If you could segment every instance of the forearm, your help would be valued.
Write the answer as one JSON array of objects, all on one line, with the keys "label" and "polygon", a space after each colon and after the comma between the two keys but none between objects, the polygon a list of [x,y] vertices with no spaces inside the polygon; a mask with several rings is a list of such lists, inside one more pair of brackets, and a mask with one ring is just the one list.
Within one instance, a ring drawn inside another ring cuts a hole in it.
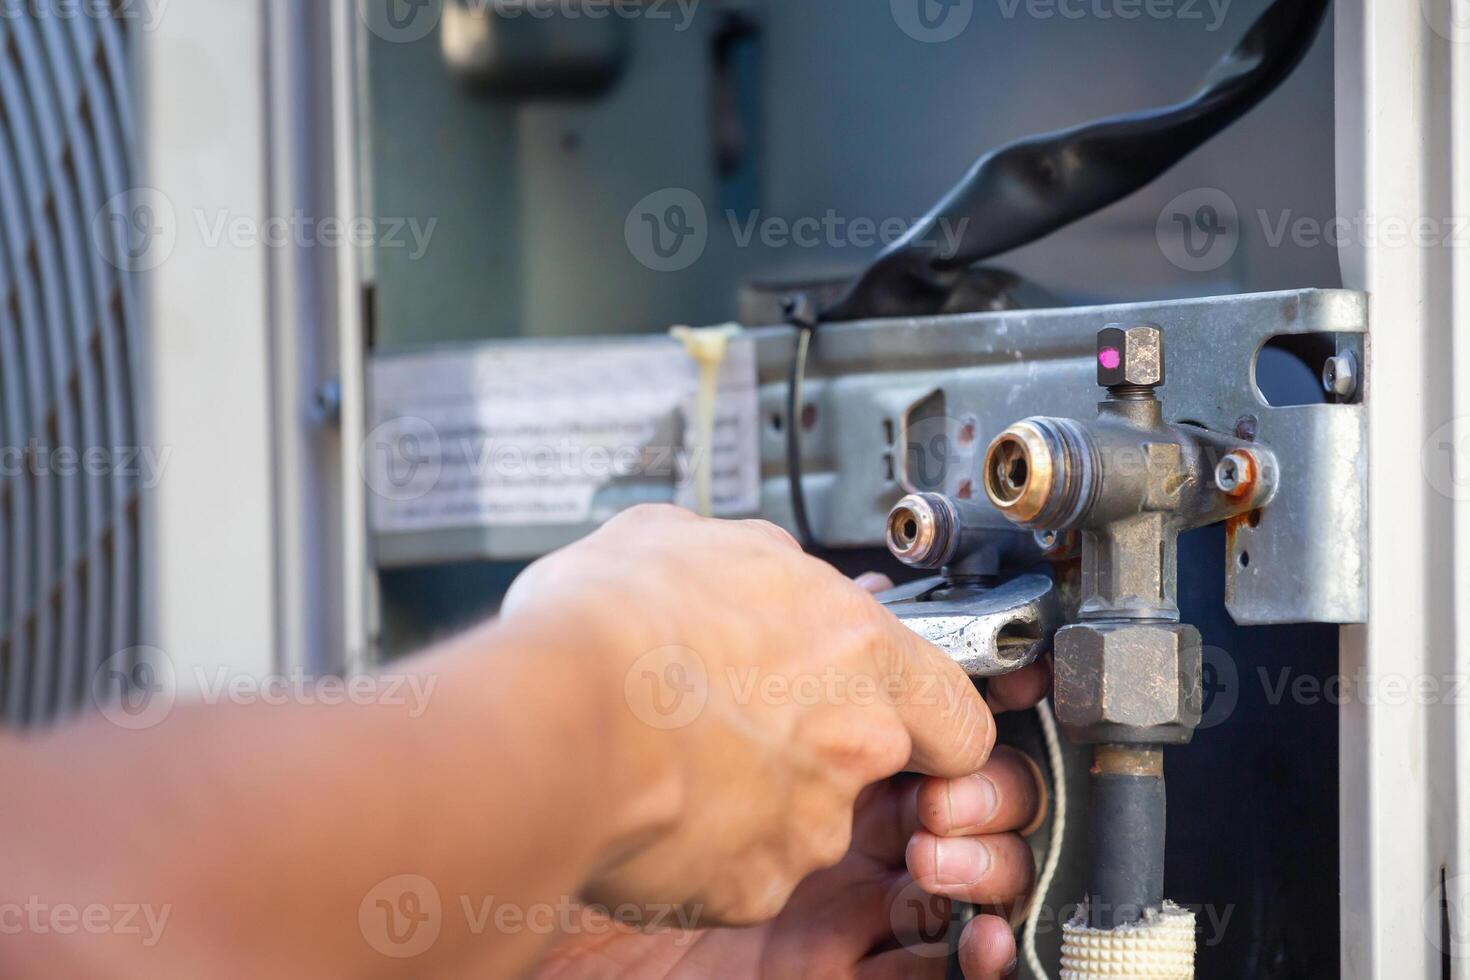
[{"label": "forearm", "polygon": [[[594,868],[643,830],[651,810],[636,798],[646,775],[620,769],[618,706],[607,704],[606,684],[581,676],[586,657],[549,644],[545,628],[484,628],[409,666],[431,693],[418,718],[402,705],[178,707],[164,722],[143,732],[126,732],[96,720],[43,740],[0,743],[0,771],[8,799],[0,818],[0,901],[27,911],[23,928],[0,944],[0,969],[24,975],[65,965],[67,975],[155,976],[219,974],[321,976],[450,973],[473,957],[483,969],[488,954],[496,975],[511,974],[535,957],[544,936],[499,926],[493,909],[553,906],[574,896]],[[53,921],[55,910],[112,909],[101,935]],[[413,914],[430,914],[437,895],[439,936],[422,954],[405,960],[383,954],[412,949],[435,925],[430,918],[411,939]],[[136,932],[124,931],[119,921],[130,907]]]}]

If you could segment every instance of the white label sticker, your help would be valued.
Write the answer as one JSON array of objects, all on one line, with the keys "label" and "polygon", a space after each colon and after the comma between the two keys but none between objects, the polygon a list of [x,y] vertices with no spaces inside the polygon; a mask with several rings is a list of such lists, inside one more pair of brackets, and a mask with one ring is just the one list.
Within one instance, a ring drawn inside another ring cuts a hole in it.
[{"label": "white label sticker", "polygon": [[360,467],[369,489],[373,530],[379,533],[407,533],[460,527],[565,525],[601,522],[626,507],[648,501],[694,506],[696,469],[707,451],[711,457],[713,511],[720,516],[754,515],[760,504],[757,390],[754,342],[749,338],[736,338],[723,364],[716,403],[714,444],[706,451],[696,433],[699,370],[682,346],[673,341],[639,339],[567,343],[508,343],[379,358],[370,365],[371,430],[362,448]]}]

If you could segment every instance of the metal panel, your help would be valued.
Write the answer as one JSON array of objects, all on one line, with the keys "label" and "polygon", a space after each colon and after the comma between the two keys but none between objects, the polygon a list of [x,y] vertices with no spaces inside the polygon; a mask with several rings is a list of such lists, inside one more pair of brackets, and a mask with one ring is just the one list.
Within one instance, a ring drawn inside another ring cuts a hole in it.
[{"label": "metal panel", "polygon": [[[1308,290],[1248,296],[827,326],[819,332],[808,389],[818,419],[806,442],[808,501],[820,541],[835,547],[880,546],[886,513],[903,491],[897,468],[913,453],[909,444],[885,444],[888,432],[902,443],[905,411],[936,391],[943,394],[943,416],[925,424],[924,439],[941,438],[953,453],[940,485],[923,487],[964,496],[966,481],[978,489],[978,462],[990,440],[1008,425],[1030,415],[1092,417],[1102,393],[1096,385],[1095,332],[1111,322],[1153,322],[1165,327],[1169,381],[1161,391],[1167,417],[1230,433],[1245,419],[1253,419],[1259,440],[1282,457],[1281,489],[1256,526],[1241,521],[1234,529],[1227,581],[1227,606],[1241,625],[1298,622],[1358,623],[1364,619],[1364,408],[1358,403],[1272,408],[1254,382],[1258,352],[1274,336],[1335,333],[1344,349],[1359,349],[1367,324],[1365,298],[1349,292]],[[791,334],[781,331],[762,333],[760,369],[765,418],[783,414]],[[764,512],[775,521],[791,522],[782,433],[768,425],[762,448],[766,477]],[[961,435],[965,421],[973,424],[973,435]]]},{"label": "metal panel", "polygon": [[152,534],[148,592],[157,599],[144,635],[171,658],[182,689],[190,691],[201,671],[225,669],[263,676],[276,669],[277,620],[274,597],[273,469],[275,450],[271,403],[270,258],[268,247],[238,248],[199,233],[198,222],[223,215],[259,225],[269,217],[266,1],[176,3],[140,40],[141,104],[147,143],[143,161],[150,185],[163,194],[177,232],[173,250],[149,274],[150,317],[146,349],[146,427],[150,443],[172,451],[166,477],[146,501]]},{"label": "metal panel", "polygon": [[[1096,383],[1095,334],[1110,322],[1153,322],[1165,327],[1169,381],[1162,393],[1167,417],[1233,433],[1245,420],[1281,460],[1281,490],[1256,523],[1234,522],[1227,578],[1227,607],[1241,625],[1299,622],[1351,623],[1364,620],[1364,409],[1361,403],[1271,407],[1254,382],[1258,353],[1275,336],[1331,334],[1338,348],[1360,351],[1367,324],[1365,297],[1349,292],[1307,290],[1198,300],[828,325],[818,332],[807,389],[816,416],[803,442],[807,499],[820,543],[830,547],[881,547],[887,511],[905,491],[903,471],[915,445],[939,440],[950,457],[922,489],[979,498],[979,459],[992,437],[1029,415],[1091,417],[1102,394]],[[792,334],[788,327],[756,330],[762,410],[762,513],[781,524],[792,525],[785,461],[785,405]],[[464,530],[379,539],[379,557],[386,562],[518,557],[555,547],[588,530],[583,527]],[[928,399],[944,405],[914,430],[909,410]],[[1010,527],[997,513],[995,527]]]},{"label": "metal panel", "polygon": [[[270,241],[267,222],[298,217],[349,222],[361,213],[358,185],[356,44],[363,27],[354,0],[305,5],[284,0],[197,0],[173,7],[140,37],[142,141],[148,182],[166,201],[178,240],[149,278],[150,327],[143,355],[145,428],[152,442],[172,452],[165,481],[145,502],[152,536],[144,637],[169,655],[186,694],[203,672],[221,669],[259,677],[282,669],[326,673],[367,665],[365,528],[361,488],[342,476],[354,471],[361,438],[361,252],[337,245]],[[259,232],[251,242],[216,241],[203,230],[222,216]],[[340,371],[340,401],[318,397]]]},{"label": "metal panel", "polygon": [[1470,365],[1466,250],[1447,236],[1460,236],[1470,180],[1466,95],[1470,92],[1470,40],[1462,5],[1444,0],[1341,0],[1336,6],[1339,215],[1425,224],[1446,231],[1429,241],[1354,240],[1342,252],[1344,281],[1368,292],[1376,334],[1370,352],[1368,625],[1342,632],[1340,674],[1359,682],[1340,712],[1342,975],[1412,980],[1465,975],[1465,920],[1470,853],[1465,746],[1470,710],[1460,692],[1470,671],[1470,638],[1462,618],[1470,608],[1470,514],[1464,492],[1467,428],[1465,372]]},{"label": "metal panel", "polygon": [[[356,247],[302,247],[294,244],[269,249],[272,419],[274,501],[276,644],[280,665],[286,669],[319,670],[356,669],[368,663],[362,596],[366,593],[361,481],[341,478],[356,470],[356,447],[361,444],[361,253]],[[356,177],[354,37],[360,25],[348,0],[306,5],[293,0],[270,0],[267,6],[269,99],[270,213],[352,217],[360,213]]]}]

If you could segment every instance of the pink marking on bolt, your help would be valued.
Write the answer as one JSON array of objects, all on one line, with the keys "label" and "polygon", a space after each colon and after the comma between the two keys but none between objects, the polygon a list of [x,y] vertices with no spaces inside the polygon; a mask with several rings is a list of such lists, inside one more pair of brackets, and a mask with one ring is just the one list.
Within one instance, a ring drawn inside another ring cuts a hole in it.
[{"label": "pink marking on bolt", "polygon": [[1114,370],[1118,368],[1121,362],[1121,354],[1119,350],[1115,348],[1105,348],[1099,351],[1098,357],[1100,365],[1107,370]]}]

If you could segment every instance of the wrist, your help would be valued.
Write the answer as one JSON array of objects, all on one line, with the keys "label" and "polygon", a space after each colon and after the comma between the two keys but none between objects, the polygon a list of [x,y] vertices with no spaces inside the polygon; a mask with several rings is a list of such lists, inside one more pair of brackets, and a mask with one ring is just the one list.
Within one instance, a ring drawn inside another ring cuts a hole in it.
[{"label": "wrist", "polygon": [[[589,875],[627,858],[676,823],[682,808],[682,780],[676,759],[668,749],[668,733],[649,726],[629,700],[630,673],[638,667],[638,638],[629,636],[617,617],[584,608],[563,610],[552,616],[530,611],[489,626],[486,645],[495,652],[483,659],[503,661],[494,683],[498,692],[497,714],[511,726],[502,743],[511,747],[538,745],[533,757],[560,770],[553,782],[560,789],[547,804],[571,814],[589,847]],[[527,776],[539,786],[548,776],[541,766],[534,766]]]}]

